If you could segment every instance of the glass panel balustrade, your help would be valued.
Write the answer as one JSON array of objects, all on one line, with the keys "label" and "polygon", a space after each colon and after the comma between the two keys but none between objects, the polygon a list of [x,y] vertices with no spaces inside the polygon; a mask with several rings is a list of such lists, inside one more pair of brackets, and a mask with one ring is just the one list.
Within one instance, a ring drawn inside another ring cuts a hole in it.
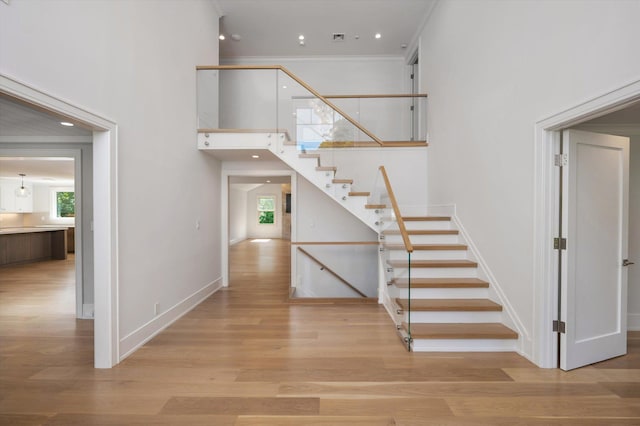
[{"label": "glass panel balustrade", "polygon": [[240,67],[231,69],[223,67],[199,67],[197,72],[198,110],[198,129],[272,130],[278,129],[287,133],[288,142],[297,145],[301,153],[326,148],[375,147],[385,142],[412,141],[426,141],[426,128],[423,124],[426,110],[426,98],[403,95],[370,95],[341,97],[333,96],[323,99],[312,87],[276,66],[266,67]]},{"label": "glass panel balustrade", "polygon": [[380,260],[384,273],[384,281],[387,286],[388,303],[391,304],[396,326],[403,340],[407,346],[407,350],[411,350],[411,253],[413,249],[410,243],[408,235],[403,233],[404,226],[389,179],[384,168],[380,167],[369,201],[376,218],[375,224],[379,227],[379,245]]}]

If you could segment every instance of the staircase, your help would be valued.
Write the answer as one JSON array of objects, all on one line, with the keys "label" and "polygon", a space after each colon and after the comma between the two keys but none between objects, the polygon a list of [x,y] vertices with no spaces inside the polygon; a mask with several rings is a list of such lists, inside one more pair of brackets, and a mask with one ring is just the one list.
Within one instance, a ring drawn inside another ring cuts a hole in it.
[{"label": "staircase", "polygon": [[[348,121],[365,136],[359,142],[330,139],[320,143],[315,151],[307,151],[304,144],[291,141],[289,134],[297,134],[297,127],[286,120],[276,121],[276,129],[198,129],[198,149],[205,151],[268,150],[377,233],[380,239],[380,269],[385,271],[380,293],[380,299],[394,320],[396,327],[408,349],[416,351],[515,351],[518,347],[519,334],[505,325],[513,322],[499,302],[498,293],[492,290],[485,271],[478,263],[474,254],[449,216],[409,216],[398,222],[400,212],[383,167],[384,183],[382,191],[379,182],[361,182],[362,188],[356,188],[352,178],[324,159],[333,157],[319,153],[346,151],[349,147],[383,148],[387,146],[406,147],[427,147],[426,141],[384,142],[347,115],[305,83],[280,66],[257,66],[256,70],[274,70],[285,74],[315,98],[322,101],[322,105]],[[285,111],[280,117],[287,117],[296,108],[277,104],[273,109]],[[200,72],[228,70],[234,67],[198,67]],[[304,96],[292,97],[291,104],[309,98]],[[414,246],[410,258],[406,248],[408,240]],[[399,231],[406,226],[408,237]],[[239,67],[245,70],[252,67]]]},{"label": "staircase", "polygon": [[[514,351],[519,334],[503,324],[505,320],[502,306],[489,297],[490,284],[481,278],[479,267],[457,229],[453,229],[451,218],[442,216],[403,217],[414,250],[409,259],[399,231],[395,226],[380,233],[382,258],[385,264],[388,292],[385,304],[395,320],[400,333],[410,349],[416,351]],[[411,268],[409,289],[409,261]]]}]

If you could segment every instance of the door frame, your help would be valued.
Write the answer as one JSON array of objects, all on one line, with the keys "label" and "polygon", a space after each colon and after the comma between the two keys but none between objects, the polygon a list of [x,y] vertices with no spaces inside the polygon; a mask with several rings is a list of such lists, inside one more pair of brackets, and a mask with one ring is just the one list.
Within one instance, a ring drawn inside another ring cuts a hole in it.
[{"label": "door frame", "polygon": [[93,222],[94,244],[94,368],[110,368],[119,362],[118,285],[118,267],[117,152],[117,124],[110,120],[6,75],[0,74],[0,92],[43,111],[69,118],[84,125],[93,130],[93,187],[94,205]]},{"label": "door frame", "polygon": [[[290,176],[292,198],[291,213],[291,241],[296,241],[296,214],[297,210],[296,203],[297,185],[296,172],[292,170],[282,169],[224,169],[223,165],[221,184],[221,250],[222,287],[229,287],[229,247],[230,243],[229,238],[229,178],[239,176],[259,177],[262,176]],[[292,265],[292,277],[295,272]]]},{"label": "door frame", "polygon": [[86,256],[83,241],[84,232],[88,232],[83,226],[84,213],[83,210],[83,183],[86,171],[83,170],[82,161],[82,150],[79,148],[17,148],[12,146],[11,148],[5,148],[0,145],[0,157],[31,157],[35,158],[48,157],[60,157],[73,158],[74,162],[74,175],[75,209],[75,233],[74,237],[75,253],[74,267],[75,271],[75,301],[76,318],[83,319],[92,319],[93,317],[86,314],[83,303],[84,297],[83,260]]},{"label": "door frame", "polygon": [[545,118],[535,123],[534,152],[534,232],[533,238],[534,268],[533,274],[534,292],[534,326],[531,352],[534,362],[539,366],[545,368],[558,368],[558,348],[557,333],[552,330],[552,322],[557,319],[558,307],[558,251],[553,249],[553,238],[557,236],[559,211],[559,181],[560,169],[554,165],[554,155],[560,152],[560,134],[562,130],[606,114],[625,108],[630,104],[640,100],[640,80],[636,80]]}]

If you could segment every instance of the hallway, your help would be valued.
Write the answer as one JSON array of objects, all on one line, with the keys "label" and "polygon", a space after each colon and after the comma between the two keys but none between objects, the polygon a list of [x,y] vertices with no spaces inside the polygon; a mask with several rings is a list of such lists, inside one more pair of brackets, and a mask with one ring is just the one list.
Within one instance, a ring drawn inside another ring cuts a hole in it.
[{"label": "hallway", "polygon": [[640,423],[640,332],[629,333],[630,355],[570,372],[540,369],[514,353],[407,353],[396,336],[387,313],[378,305],[299,305],[287,303],[289,287],[289,242],[275,239],[264,243],[241,242],[231,247],[231,287],[219,291],[112,370],[93,370],[90,322],[73,319],[73,302],[68,313],[56,302],[68,297],[72,274],[52,262],[0,269],[0,424],[51,425],[374,425],[513,425],[628,425]]}]

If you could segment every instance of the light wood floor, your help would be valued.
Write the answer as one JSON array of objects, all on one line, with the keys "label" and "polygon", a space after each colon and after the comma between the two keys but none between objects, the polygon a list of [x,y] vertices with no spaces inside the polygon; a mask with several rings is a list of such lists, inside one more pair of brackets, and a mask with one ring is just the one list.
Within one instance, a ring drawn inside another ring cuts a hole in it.
[{"label": "light wood floor", "polygon": [[396,336],[387,314],[377,305],[315,306],[288,304],[288,243],[276,240],[266,244],[244,242],[231,247],[231,288],[217,293],[112,370],[92,369],[92,322],[73,319],[73,264],[57,261],[0,269],[0,424],[15,425],[374,425],[640,425],[640,334],[630,333],[629,355],[567,373],[557,370],[539,369],[516,354],[436,354],[406,353]]}]

